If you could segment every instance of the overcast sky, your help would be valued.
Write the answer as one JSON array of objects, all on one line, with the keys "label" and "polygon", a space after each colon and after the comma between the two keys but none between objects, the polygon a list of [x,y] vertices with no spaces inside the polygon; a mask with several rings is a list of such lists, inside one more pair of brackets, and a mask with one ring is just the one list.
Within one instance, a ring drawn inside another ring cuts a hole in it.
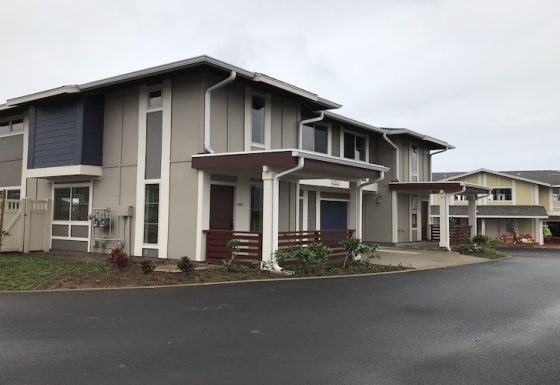
[{"label": "overcast sky", "polygon": [[377,126],[406,127],[447,141],[458,148],[435,158],[433,171],[464,171],[483,167],[497,170],[560,169],[560,0],[472,0],[268,1],[117,1],[0,0],[0,103],[10,98],[67,84],[78,84],[202,54],[207,54],[251,71],[264,73],[306,89],[343,105],[339,113]]}]

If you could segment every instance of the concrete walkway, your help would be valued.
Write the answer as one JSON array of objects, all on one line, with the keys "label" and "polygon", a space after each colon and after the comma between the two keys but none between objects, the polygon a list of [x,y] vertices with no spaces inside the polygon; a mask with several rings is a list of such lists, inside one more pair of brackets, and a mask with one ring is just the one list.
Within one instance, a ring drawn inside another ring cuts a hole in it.
[{"label": "concrete walkway", "polygon": [[380,263],[386,265],[397,265],[401,264],[406,267],[410,266],[416,269],[429,269],[456,266],[479,263],[487,261],[487,259],[476,257],[463,255],[456,252],[448,252],[425,250],[414,250],[398,248],[382,247],[378,250],[381,257]]}]

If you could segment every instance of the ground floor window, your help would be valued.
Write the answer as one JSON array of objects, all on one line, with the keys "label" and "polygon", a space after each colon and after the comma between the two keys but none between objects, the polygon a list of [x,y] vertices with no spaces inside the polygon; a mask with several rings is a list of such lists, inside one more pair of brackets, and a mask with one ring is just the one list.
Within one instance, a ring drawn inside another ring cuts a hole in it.
[{"label": "ground floor window", "polygon": [[88,221],[89,207],[89,187],[85,186],[79,187],[63,187],[54,187],[54,196],[53,219],[56,221]]},{"label": "ground floor window", "polygon": [[159,215],[159,184],[146,184],[145,189],[144,221],[144,236],[143,240],[144,244],[158,244]]},{"label": "ground floor window", "polygon": [[5,199],[12,200],[20,200],[21,198],[19,189],[4,189],[0,188],[0,199],[5,193]]},{"label": "ground floor window", "polygon": [[263,187],[259,185],[251,185],[251,196],[250,219],[250,231],[262,231],[263,223]]}]

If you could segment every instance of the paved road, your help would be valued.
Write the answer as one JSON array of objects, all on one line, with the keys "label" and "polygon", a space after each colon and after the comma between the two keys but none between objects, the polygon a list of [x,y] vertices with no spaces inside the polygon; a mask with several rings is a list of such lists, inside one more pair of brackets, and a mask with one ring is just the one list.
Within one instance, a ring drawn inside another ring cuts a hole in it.
[{"label": "paved road", "polygon": [[52,384],[405,384],[560,384],[560,251],[525,251],[514,253],[520,256],[500,261],[447,269],[368,277],[268,283],[251,283],[202,287],[110,291],[0,294],[0,384]]}]

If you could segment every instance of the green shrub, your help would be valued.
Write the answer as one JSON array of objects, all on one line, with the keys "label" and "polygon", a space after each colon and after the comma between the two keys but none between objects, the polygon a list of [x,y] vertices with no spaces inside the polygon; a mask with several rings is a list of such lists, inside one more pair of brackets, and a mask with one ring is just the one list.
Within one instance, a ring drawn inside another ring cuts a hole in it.
[{"label": "green shrub", "polygon": [[194,263],[191,261],[189,257],[185,256],[181,258],[180,258],[177,263],[177,267],[182,271],[186,273],[194,271]]},{"label": "green shrub", "polygon": [[231,256],[229,260],[223,260],[223,270],[230,272],[243,272],[247,270],[243,266],[237,265],[233,262],[238,255],[241,250],[241,246],[242,242],[238,239],[231,239],[227,244],[227,248],[231,251]]},{"label": "green shrub", "polygon": [[331,252],[330,248],[320,243],[314,243],[305,247],[299,246],[286,250],[279,250],[275,252],[275,256],[278,263],[281,265],[289,259],[295,259],[296,261],[295,270],[305,275],[314,271],[320,272],[325,270],[326,266],[326,263]]},{"label": "green shrub", "polygon": [[472,238],[466,237],[464,241],[460,244],[452,247],[452,249],[462,254],[475,256],[492,259],[504,257],[506,255],[494,249],[501,243],[499,239],[494,240],[490,240],[487,236],[481,235],[477,235]]},{"label": "green shrub", "polygon": [[362,261],[367,262],[372,258],[381,258],[377,253],[378,245],[374,243],[364,242],[358,238],[351,238],[345,240],[340,243],[345,249],[347,254],[344,260],[343,268],[346,268],[347,264],[353,265],[358,262],[358,257],[362,256]]}]

